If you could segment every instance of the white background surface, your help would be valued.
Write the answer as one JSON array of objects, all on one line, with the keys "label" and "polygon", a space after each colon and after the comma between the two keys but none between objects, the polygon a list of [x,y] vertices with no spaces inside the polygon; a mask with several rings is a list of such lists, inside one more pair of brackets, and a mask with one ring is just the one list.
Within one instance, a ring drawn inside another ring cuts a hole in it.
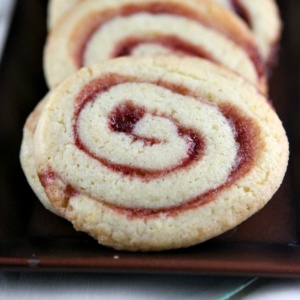
[{"label": "white background surface", "polygon": [[0,274],[0,299],[44,300],[79,299],[86,299],[91,300],[98,299],[113,300],[128,299],[151,300],[167,299],[178,300],[188,299],[195,300],[217,299],[227,292],[228,292],[249,280],[247,279],[213,277],[192,276],[158,275],[140,275],[118,274],[60,274],[56,273],[46,274],[10,273],[10,274]]},{"label": "white background surface", "polygon": [[144,275],[95,273],[89,274],[73,273],[0,273],[0,300],[20,299],[25,300],[61,300],[65,299],[80,300],[123,300],[131,299],[146,300],[158,300],[162,299],[167,300],[206,300],[215,299],[219,300],[228,299],[236,300],[240,299],[251,300],[300,300],[300,280],[294,279],[258,279],[239,293],[234,296],[236,289],[248,282],[250,278],[240,278],[181,275]]},{"label": "white background surface", "polygon": [[[32,300],[55,299],[79,299],[83,300],[104,299],[111,300],[118,299],[137,299],[142,300],[167,299],[178,300],[184,299],[199,300],[203,299],[207,300],[212,299],[229,299],[228,292],[235,291],[253,278],[213,277],[180,275],[151,275],[105,274],[96,273],[90,274],[72,273],[0,273],[0,299],[28,299]],[[300,280],[292,279],[257,279],[242,292],[241,292],[231,299],[262,300],[274,300],[280,299],[295,300],[300,300]],[[0,0],[0,59],[2,52],[3,44],[5,39],[14,0]]]}]

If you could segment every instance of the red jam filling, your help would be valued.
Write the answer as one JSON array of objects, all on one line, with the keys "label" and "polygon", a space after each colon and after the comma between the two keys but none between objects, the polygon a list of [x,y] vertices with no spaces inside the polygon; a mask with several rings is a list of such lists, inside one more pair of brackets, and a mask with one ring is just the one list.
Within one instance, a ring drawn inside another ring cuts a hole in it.
[{"label": "red jam filling", "polygon": [[155,144],[164,143],[161,140],[153,138],[148,138],[139,136],[133,133],[133,131],[137,122],[144,117],[146,110],[143,108],[135,106],[132,101],[125,101],[124,103],[116,107],[109,117],[109,126],[112,131],[118,132],[122,132],[132,137],[133,142],[140,140],[144,142],[144,145],[151,146]]},{"label": "red jam filling", "polygon": [[171,50],[175,53],[199,57],[204,58],[213,62],[217,63],[214,58],[203,49],[179,38],[173,35],[165,35],[167,36],[151,37],[129,37],[119,42],[111,56],[113,57],[128,56],[132,54],[135,48],[136,48],[140,45],[147,44],[147,43],[160,45],[167,49]]},{"label": "red jam filling", "polygon": [[141,108],[142,107],[137,107],[130,101],[126,101],[124,104],[117,107],[115,109],[111,114],[109,121],[110,129],[116,132],[132,133],[133,130],[137,122],[144,117],[145,113],[145,109]]},{"label": "red jam filling", "polygon": [[[248,26],[249,28],[253,30],[253,19],[250,14],[246,7],[244,5],[240,0],[230,0],[230,3],[232,8],[235,12],[238,15],[243,19]],[[277,39],[273,41],[273,42],[270,46],[270,50],[267,59],[266,63],[267,67],[271,67],[277,63],[278,45],[278,39]],[[269,73],[272,71],[268,68],[264,71],[267,73],[267,77],[271,75]]]},{"label": "red jam filling", "polygon": [[[49,169],[47,172],[39,174],[39,179],[41,184],[45,189],[53,184],[55,184],[56,180],[61,180],[58,174],[55,172]],[[66,198],[70,198],[78,195],[80,193],[69,184],[65,186],[64,193]]]},{"label": "red jam filling", "polygon": [[54,171],[50,170],[48,172],[41,174],[39,174],[39,179],[43,187],[46,187],[50,185],[55,182],[55,181],[58,177],[56,173]]},{"label": "red jam filling", "polygon": [[65,198],[69,199],[73,197],[75,197],[79,195],[79,192],[73,188],[69,183],[64,190]]},{"label": "red jam filling", "polygon": [[249,13],[246,7],[238,0],[230,0],[231,4],[232,7],[234,11],[237,15],[243,19],[250,29],[251,27],[252,29],[252,21]]},{"label": "red jam filling", "polygon": [[[73,128],[75,143],[78,148],[92,158],[95,159],[108,168],[116,172],[119,172],[126,176],[139,177],[148,180],[159,177],[164,176],[169,173],[179,169],[184,168],[201,159],[205,148],[205,142],[199,133],[190,128],[186,128],[179,123],[170,116],[160,116],[169,119],[176,125],[178,134],[180,137],[184,138],[188,146],[186,156],[176,165],[164,170],[149,169],[133,167],[121,164],[113,163],[106,159],[98,156],[90,150],[82,141],[79,134],[78,122],[81,112],[87,103],[95,100],[97,96],[112,87],[121,83],[132,82],[142,82],[134,78],[121,76],[115,74],[111,74],[104,77],[94,80],[83,89],[77,98],[75,113],[75,120]],[[144,115],[147,110],[143,107],[134,105],[133,101],[127,100],[113,110],[108,118],[108,123],[110,130],[128,135],[132,138],[132,142],[138,141],[143,141],[145,147],[150,147],[155,144],[167,142],[158,139],[139,136],[132,132],[136,124]],[[175,85],[173,90],[172,85],[162,82],[152,84],[157,84],[173,91],[183,89]],[[156,112],[147,112],[156,115]]]},{"label": "red jam filling", "polygon": [[[124,17],[140,13],[147,13],[155,15],[160,14],[166,14],[185,17],[200,23],[205,26],[218,30],[217,28],[213,28],[212,24],[204,18],[196,11],[182,5],[174,3],[166,3],[155,2],[151,3],[138,3],[126,5],[119,8],[100,12],[92,14],[81,22],[79,26],[75,29],[71,40],[76,41],[71,46],[71,52],[78,69],[84,66],[84,55],[87,46],[90,40],[98,29],[107,22],[117,17]],[[245,49],[253,63],[256,69],[259,78],[264,77],[265,73],[265,68],[258,51],[255,45],[248,41],[243,40],[239,37],[232,34],[227,34],[229,38]],[[197,50],[188,43],[168,37],[168,38],[157,39],[156,42],[163,44],[171,49],[182,53],[199,56],[214,61],[212,57],[202,49]],[[131,41],[136,38],[128,37],[127,42],[123,41],[113,53],[113,57],[117,56],[126,55],[132,51],[134,42]],[[135,43],[140,44],[141,42],[136,41]]]}]

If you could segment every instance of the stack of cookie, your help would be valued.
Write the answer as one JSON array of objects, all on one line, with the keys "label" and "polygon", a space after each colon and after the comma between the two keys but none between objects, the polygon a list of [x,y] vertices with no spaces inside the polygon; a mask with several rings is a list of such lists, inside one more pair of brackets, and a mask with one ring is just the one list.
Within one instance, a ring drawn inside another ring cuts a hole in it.
[{"label": "stack of cookie", "polygon": [[[212,238],[238,225],[262,208],[272,197],[282,182],[288,162],[288,141],[282,124],[267,98],[268,82],[266,74],[280,34],[280,21],[275,3],[271,0],[255,1],[165,0],[78,0],[70,1],[54,0],[49,3],[49,31],[44,54],[44,70],[50,92],[37,106],[26,121],[21,151],[21,164],[30,185],[46,208],[71,222],[77,230],[84,231],[104,245],[119,249],[134,251],[157,251],[191,246]],[[262,3],[270,8],[266,16],[261,7]]]}]

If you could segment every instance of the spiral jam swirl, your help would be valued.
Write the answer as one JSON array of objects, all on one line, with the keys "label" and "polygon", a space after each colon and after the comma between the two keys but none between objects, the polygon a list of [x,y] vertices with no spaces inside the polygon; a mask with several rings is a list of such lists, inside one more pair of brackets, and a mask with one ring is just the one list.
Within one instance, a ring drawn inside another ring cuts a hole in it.
[{"label": "spiral jam swirl", "polygon": [[[91,65],[96,61],[125,55],[167,53],[172,52],[204,58],[233,70],[251,81],[260,80],[265,76],[265,69],[255,45],[240,36],[228,33],[223,36],[218,28],[214,28],[212,23],[198,12],[187,5],[170,2],[157,2],[153,1],[148,3],[130,3],[121,5],[116,8],[92,12],[79,22],[77,26],[73,29],[71,39],[70,52],[78,69],[84,66]],[[236,65],[229,61],[224,54],[220,55],[205,43],[205,40],[215,40],[217,44],[223,45],[225,52],[230,52],[236,43],[240,49],[236,48],[236,59],[244,62]],[[181,28],[185,28],[188,22],[189,29],[181,32]],[[195,36],[202,37],[202,42],[195,40]],[[239,69],[243,65],[244,70]],[[119,28],[124,28],[120,32]]]},{"label": "spiral jam swirl", "polygon": [[[68,155],[81,157],[83,163],[76,162],[79,175],[74,180],[72,172],[74,165],[63,164],[60,171],[50,169],[39,177],[46,191],[58,179],[63,182],[64,206],[66,206],[69,198],[87,193],[91,197],[117,212],[133,218],[140,218],[172,215],[201,206],[213,200],[222,191],[228,188],[249,171],[254,163],[258,144],[259,129],[251,119],[245,116],[239,108],[225,102],[219,105],[213,104],[206,100],[198,98],[188,87],[162,80],[157,81],[145,81],[132,76],[126,76],[110,73],[92,81],[82,88],[76,99],[71,120],[72,138],[66,145]],[[114,191],[101,189],[109,179],[109,186],[114,186]],[[141,194],[151,198],[147,204],[141,203]],[[87,169],[91,176],[86,184],[81,183],[86,179],[84,174]],[[143,93],[151,94],[151,102],[142,98]],[[121,192],[130,186],[134,186],[125,197]]]}]

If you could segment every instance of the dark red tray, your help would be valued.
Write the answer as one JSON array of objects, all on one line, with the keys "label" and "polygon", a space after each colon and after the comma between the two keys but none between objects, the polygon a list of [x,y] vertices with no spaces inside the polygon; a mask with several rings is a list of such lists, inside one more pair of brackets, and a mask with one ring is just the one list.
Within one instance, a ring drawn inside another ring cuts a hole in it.
[{"label": "dark red tray", "polygon": [[300,2],[295,0],[283,0],[279,2],[284,23],[284,29],[278,66],[272,75],[270,92],[273,103],[284,124],[290,140],[291,152],[289,167],[283,185],[265,208],[236,228],[217,238],[191,248],[159,253],[134,253],[118,252],[99,245],[86,235],[75,232],[70,224],[46,211],[40,204],[27,183],[19,164],[19,152],[23,125],[27,116],[36,104],[47,92],[42,70],[42,53],[46,35],[46,1],[25,0],[18,1],[0,69],[0,130],[1,152],[0,179],[0,271],[88,271],[135,272],[158,272],[202,274],[277,276],[300,276],[300,226],[299,222],[300,164],[299,156],[300,112],[299,108],[300,98],[300,41],[299,37],[300,19]]}]

